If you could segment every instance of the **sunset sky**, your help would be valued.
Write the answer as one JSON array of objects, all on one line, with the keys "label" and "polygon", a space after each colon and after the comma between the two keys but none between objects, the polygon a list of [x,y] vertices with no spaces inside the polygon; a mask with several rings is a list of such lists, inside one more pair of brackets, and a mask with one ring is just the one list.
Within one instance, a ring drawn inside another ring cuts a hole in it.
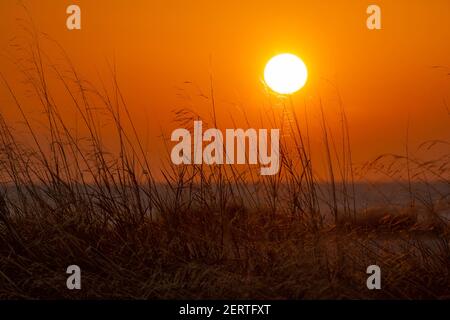
[{"label": "sunset sky", "polygon": [[[300,56],[308,67],[309,77],[307,85],[292,97],[300,112],[306,109],[310,116],[313,141],[319,144],[322,140],[317,107],[321,98],[331,126],[338,126],[338,98],[340,94],[349,119],[355,162],[361,163],[383,153],[403,151],[409,114],[412,146],[429,139],[450,140],[449,120],[450,92],[450,0],[420,1],[416,0],[376,1],[382,11],[382,30],[369,31],[366,27],[366,8],[372,1],[311,0],[205,1],[91,0],[24,0],[40,32],[46,33],[62,45],[84,77],[93,81],[108,78],[108,62],[116,65],[119,83],[139,131],[159,151],[158,140],[162,128],[168,132],[174,127],[172,110],[188,106],[206,117],[210,111],[208,102],[201,98],[201,93],[208,96],[210,92],[210,74],[213,78],[218,115],[225,127],[232,125],[231,118],[243,120],[242,109],[257,120],[270,100],[262,82],[265,64],[275,54],[287,52]],[[17,88],[20,97],[27,98],[20,88],[20,75],[4,54],[14,52],[10,47],[11,39],[24,35],[17,18],[26,17],[17,0],[1,0],[0,5],[0,72]],[[82,30],[69,31],[66,27],[66,7],[77,3],[82,9]],[[2,85],[0,91],[0,110],[9,116],[14,117],[12,100]],[[45,50],[57,60],[59,56],[55,46],[47,44]],[[27,108],[34,113],[31,103]]]}]

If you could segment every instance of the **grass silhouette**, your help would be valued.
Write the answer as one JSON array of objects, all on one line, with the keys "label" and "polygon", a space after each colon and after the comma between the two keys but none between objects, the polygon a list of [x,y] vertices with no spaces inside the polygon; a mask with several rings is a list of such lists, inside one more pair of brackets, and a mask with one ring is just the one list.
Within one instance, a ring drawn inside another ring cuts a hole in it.
[{"label": "grass silhouette", "polygon": [[[82,78],[64,50],[60,48],[65,61],[63,66],[55,64],[42,50],[40,41],[53,41],[29,27],[30,45],[21,48],[29,59],[15,61],[39,102],[46,120],[44,134],[26,112],[21,100],[6,78],[1,78],[22,118],[23,130],[15,129],[0,112],[0,299],[81,299],[85,298],[140,299],[219,299],[327,299],[331,298],[374,299],[450,298],[450,255],[448,223],[442,213],[449,209],[449,153],[433,161],[422,161],[410,155],[383,155],[358,170],[379,172],[408,191],[410,199],[408,206],[361,209],[356,206],[355,177],[357,170],[353,167],[349,131],[344,108],[341,103],[342,140],[337,143],[322,108],[322,127],[328,174],[326,183],[318,178],[312,158],[308,129],[301,126],[292,101],[285,101],[283,112],[267,115],[267,121],[287,133],[280,143],[281,170],[276,176],[259,177],[253,167],[213,166],[174,166],[168,160],[160,170],[164,181],[157,180],[142,141],[136,129],[112,67],[112,89],[98,89]],[[51,75],[57,78],[86,132],[82,137],[64,121],[63,108],[56,103],[47,79]],[[65,269],[74,263],[82,268],[82,291],[67,291]],[[377,263],[382,269],[382,291],[369,291],[366,286],[366,267]],[[184,109],[176,111],[174,122],[187,124],[198,119],[198,115]],[[100,116],[108,119],[115,127],[115,137],[102,135]],[[210,98],[213,117],[205,120],[217,126],[213,86],[212,82]],[[118,152],[107,149],[104,140],[117,140]],[[421,148],[433,148],[447,141],[426,142]],[[414,191],[414,184],[419,180],[426,185],[425,191]],[[445,186],[446,193],[434,188],[436,181]]]}]

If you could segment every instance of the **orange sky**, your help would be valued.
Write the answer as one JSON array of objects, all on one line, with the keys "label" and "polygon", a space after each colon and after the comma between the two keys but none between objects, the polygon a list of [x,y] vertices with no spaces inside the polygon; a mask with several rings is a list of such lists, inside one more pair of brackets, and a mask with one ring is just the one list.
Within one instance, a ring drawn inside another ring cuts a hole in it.
[{"label": "orange sky", "polygon": [[[350,0],[305,1],[301,0],[260,0],[256,1],[228,0],[151,1],[145,0],[29,0],[23,2],[27,5],[40,31],[47,33],[64,47],[84,77],[88,79],[108,78],[107,61],[116,61],[119,83],[141,134],[146,134],[154,150],[161,150],[158,141],[161,127],[169,132],[173,127],[171,110],[188,105],[186,97],[181,97],[179,88],[184,88],[183,94],[194,96],[190,106],[203,115],[208,116],[209,105],[197,96],[199,91],[209,95],[209,74],[213,73],[218,115],[225,125],[230,125],[230,114],[239,120],[241,107],[256,119],[268,99],[261,81],[265,63],[275,54],[285,52],[295,53],[302,57],[309,69],[309,81],[306,87],[293,97],[297,106],[306,100],[312,124],[312,139],[320,145],[317,103],[320,96],[332,125],[338,123],[337,92],[329,81],[337,85],[349,117],[355,163],[373,158],[382,153],[403,151],[405,139],[406,125],[409,113],[411,126],[411,142],[415,145],[429,139],[450,140],[449,117],[444,100],[450,105],[450,69],[435,69],[430,66],[437,65],[450,67],[450,0],[414,0],[375,1],[381,7],[383,31],[369,31],[366,27],[366,8],[372,1]],[[2,54],[9,49],[10,39],[23,33],[16,18],[25,16],[17,0],[1,0],[0,5],[0,49]],[[77,3],[82,8],[82,31],[70,31],[65,28],[66,6]],[[18,80],[18,74],[10,62],[3,58],[0,61],[0,72],[12,81]],[[8,114],[13,105],[3,86],[0,90],[0,110]],[[49,45],[47,51],[50,55],[57,52]],[[188,80],[195,85],[185,85]]]}]

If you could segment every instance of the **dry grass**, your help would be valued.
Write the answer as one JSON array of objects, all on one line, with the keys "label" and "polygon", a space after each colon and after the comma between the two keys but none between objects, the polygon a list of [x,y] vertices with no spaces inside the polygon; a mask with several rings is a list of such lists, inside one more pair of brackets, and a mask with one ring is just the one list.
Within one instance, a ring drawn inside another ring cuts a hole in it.
[{"label": "dry grass", "polygon": [[[353,298],[450,298],[450,253],[448,228],[439,211],[448,210],[449,194],[441,194],[439,202],[435,200],[434,181],[449,185],[448,172],[449,155],[425,163],[411,156],[381,157],[362,169],[386,173],[393,181],[407,160],[407,182],[399,182],[409,190],[411,206],[401,209],[387,206],[381,209],[364,211],[357,209],[349,132],[343,105],[341,115],[342,125],[340,147],[335,140],[322,110],[322,124],[329,175],[327,185],[318,180],[311,158],[308,133],[300,125],[292,102],[287,102],[281,115],[268,116],[270,123],[289,131],[289,141],[281,141],[282,166],[279,175],[259,178],[251,167],[238,170],[233,167],[173,166],[169,163],[161,170],[165,180],[162,184],[155,180],[147,156],[118,85],[113,67],[111,88],[99,90],[81,77],[61,48],[64,66],[54,64],[41,50],[41,37],[30,27],[30,46],[19,48],[28,59],[17,59],[16,65],[22,72],[46,116],[45,133],[37,129],[7,79],[2,79],[22,117],[25,133],[13,128],[0,113],[0,179],[2,186],[0,199],[0,298],[46,299],[51,298],[130,298],[147,299],[186,298],[274,299]],[[87,134],[82,137],[65,123],[63,109],[56,104],[47,80],[55,76],[71,101],[70,108],[76,111]],[[76,292],[66,290],[66,267],[77,263],[82,269],[82,291]],[[381,292],[366,289],[366,267],[373,264],[379,264],[383,273]],[[105,147],[100,118],[113,124],[117,141],[120,149],[116,153]],[[427,194],[414,194],[412,180],[421,180],[428,185]],[[193,116],[185,110],[177,111],[176,121],[191,121]],[[210,101],[215,112],[214,95],[211,89]],[[419,220],[418,211],[429,219]],[[284,117],[285,111],[291,115],[288,122]],[[211,124],[219,121],[213,116]]]}]

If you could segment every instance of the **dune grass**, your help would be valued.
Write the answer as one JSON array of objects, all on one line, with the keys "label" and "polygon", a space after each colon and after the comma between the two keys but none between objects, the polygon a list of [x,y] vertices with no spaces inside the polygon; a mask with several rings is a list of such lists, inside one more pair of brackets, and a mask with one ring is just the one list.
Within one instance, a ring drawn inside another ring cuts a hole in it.
[{"label": "dune grass", "polygon": [[[290,133],[281,142],[281,171],[274,177],[259,177],[253,167],[211,166],[174,166],[168,161],[158,170],[162,180],[158,180],[123,97],[113,67],[111,86],[100,90],[82,78],[61,47],[64,65],[54,63],[41,49],[41,36],[30,28],[30,46],[21,48],[28,59],[15,61],[45,114],[46,124],[38,126],[29,116],[19,96],[2,75],[2,81],[22,118],[19,130],[0,113],[0,299],[81,299],[85,298],[142,299],[221,299],[297,299],[362,298],[375,299],[450,298],[450,256],[448,224],[440,214],[449,208],[449,194],[433,189],[436,181],[449,187],[449,155],[430,161],[421,161],[410,154],[382,156],[359,169],[377,171],[409,190],[410,204],[402,208],[387,207],[367,210],[357,209],[355,183],[356,170],[352,164],[351,141],[344,108],[341,103],[341,140],[336,142],[322,108],[322,127],[328,174],[326,182],[318,178],[312,158],[308,130],[300,125],[293,101],[286,101],[280,115],[267,115],[267,121]],[[369,291],[366,286],[366,267],[377,263],[383,271],[382,291]],[[82,268],[82,291],[69,291],[66,287],[66,267],[74,263]],[[57,78],[71,105],[57,105],[48,80]],[[82,136],[67,123],[64,113],[67,107],[76,112],[86,135]],[[177,110],[174,121],[188,123],[198,117],[187,110]],[[114,125],[114,137],[103,135],[101,123],[106,117]],[[413,182],[420,180],[428,186],[426,193],[414,193]],[[210,122],[216,125],[214,94],[212,89],[209,98],[213,110]],[[104,141],[117,140],[118,150],[109,150]],[[427,143],[423,148],[431,148],[445,141]]]}]

